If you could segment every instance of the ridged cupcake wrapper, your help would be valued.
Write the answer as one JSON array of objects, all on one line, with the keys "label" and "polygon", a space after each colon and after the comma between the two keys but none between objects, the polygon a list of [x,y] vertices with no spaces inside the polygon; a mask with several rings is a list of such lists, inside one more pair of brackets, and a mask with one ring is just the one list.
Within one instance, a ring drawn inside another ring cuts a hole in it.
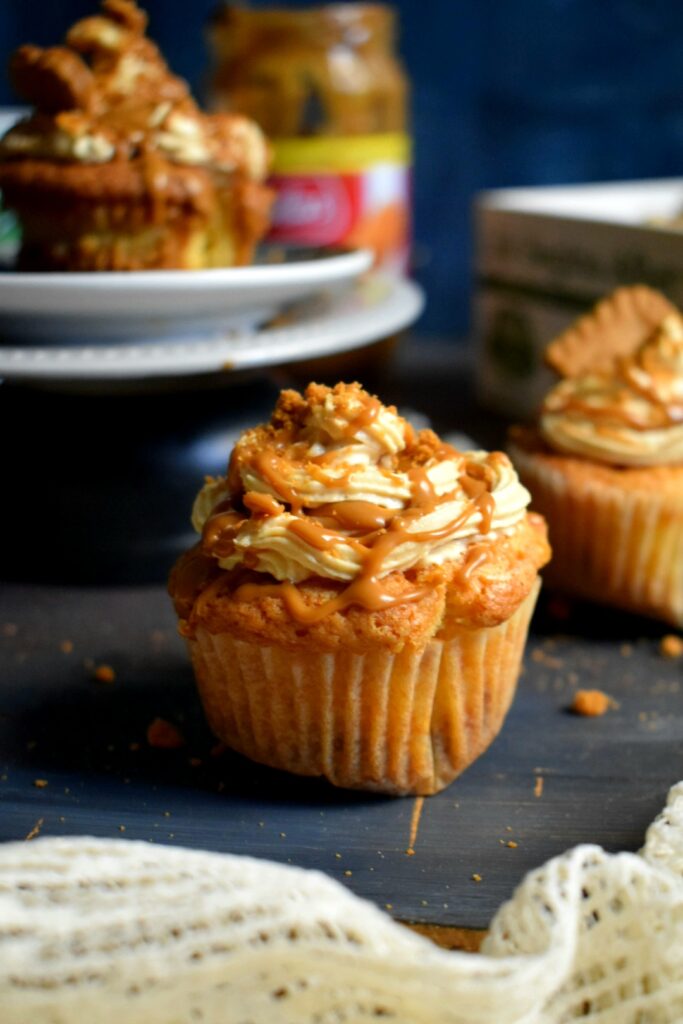
[{"label": "ridged cupcake wrapper", "polygon": [[198,686],[211,729],[225,744],[256,761],[302,775],[321,775],[337,786],[368,789],[391,794],[432,794],[448,784],[487,748],[500,729],[514,694],[529,621],[538,591],[538,584],[508,621],[494,628],[463,630],[449,641],[431,640],[422,651],[352,653],[347,650],[332,653],[298,652],[239,641],[228,634],[211,634],[200,629],[190,645]]},{"label": "ridged cupcake wrapper", "polygon": [[661,619],[678,627],[683,627],[683,499],[676,504],[671,494],[652,490],[630,490],[587,479],[581,486],[566,477],[559,468],[547,465],[530,454],[515,450],[513,458],[522,480],[531,492],[533,508],[544,515],[548,522],[553,558],[544,576],[549,584],[579,596]]}]

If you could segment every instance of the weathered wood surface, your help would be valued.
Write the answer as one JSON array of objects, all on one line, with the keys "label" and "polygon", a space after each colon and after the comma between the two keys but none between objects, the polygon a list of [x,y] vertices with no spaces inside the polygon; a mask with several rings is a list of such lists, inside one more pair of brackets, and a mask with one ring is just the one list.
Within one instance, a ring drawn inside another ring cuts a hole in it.
[{"label": "weathered wood surface", "polygon": [[[683,659],[666,660],[658,644],[666,629],[646,621],[590,607],[578,608],[566,622],[551,617],[543,606],[535,622],[519,692],[501,735],[488,752],[445,792],[424,801],[410,855],[410,835],[416,807],[414,799],[384,799],[336,790],[320,781],[300,779],[258,767],[231,753],[211,756],[213,742],[203,722],[188,661],[163,586],[76,587],[5,585],[0,598],[0,840],[23,839],[29,835],[86,834],[144,840],[252,855],[323,870],[401,919],[471,928],[485,928],[498,905],[507,898],[527,870],[578,842],[598,843],[610,850],[636,850],[672,783],[683,777]],[[604,689],[619,704],[600,719],[581,719],[566,710],[579,687]],[[158,715],[181,726],[188,746],[176,751],[150,749],[145,742],[146,726]],[[92,666],[111,665],[114,682],[95,680]]]}]

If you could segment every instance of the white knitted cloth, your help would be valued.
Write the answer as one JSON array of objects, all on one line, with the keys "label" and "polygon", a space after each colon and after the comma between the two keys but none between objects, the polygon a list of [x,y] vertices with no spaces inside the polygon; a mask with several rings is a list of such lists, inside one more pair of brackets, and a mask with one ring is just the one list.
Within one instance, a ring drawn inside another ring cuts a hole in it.
[{"label": "white knitted cloth", "polygon": [[49,839],[0,846],[0,1024],[294,1024],[338,1024],[387,1018],[407,1024],[508,1024],[557,1024],[577,1018],[602,1024],[650,1024],[683,1021],[683,782],[670,792],[668,806],[649,830],[643,853],[611,855],[594,846],[580,846],[531,873],[495,918],[482,954],[449,953],[414,934],[324,875],[247,858],[168,848],[121,840]]}]

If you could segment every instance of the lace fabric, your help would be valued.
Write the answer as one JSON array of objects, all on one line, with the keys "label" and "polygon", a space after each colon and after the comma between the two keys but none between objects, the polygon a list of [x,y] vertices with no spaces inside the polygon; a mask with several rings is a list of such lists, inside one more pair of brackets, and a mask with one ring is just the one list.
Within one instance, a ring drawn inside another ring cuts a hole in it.
[{"label": "lace fabric", "polygon": [[495,917],[481,954],[446,952],[406,929],[323,874],[247,858],[119,840],[49,838],[0,846],[0,1021],[4,1024],[185,1024],[196,1021],[206,1024],[337,1024],[387,1019],[408,1024],[557,1024],[577,1019],[604,1024],[661,1024],[683,1020],[683,782],[672,789],[665,809],[650,828],[641,854],[608,854],[598,847],[581,845],[530,873]]}]

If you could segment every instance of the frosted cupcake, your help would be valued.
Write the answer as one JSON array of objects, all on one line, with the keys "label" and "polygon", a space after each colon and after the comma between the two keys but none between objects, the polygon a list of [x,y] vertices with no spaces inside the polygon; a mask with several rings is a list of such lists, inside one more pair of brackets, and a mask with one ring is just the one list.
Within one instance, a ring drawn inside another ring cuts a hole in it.
[{"label": "frosted cupcake", "polygon": [[187,637],[201,697],[212,729],[227,745],[257,761],[304,775],[323,775],[336,785],[397,794],[437,792],[469,765],[497,735],[513,697],[529,622],[539,587],[538,569],[549,559],[544,522],[526,511],[529,497],[504,453],[457,452],[430,431],[415,432],[406,421],[355,384],[330,388],[311,384],[304,393],[282,391],[270,423],[245,432],[234,447],[226,477],[208,481],[195,502],[193,522],[202,539],[175,567],[169,583],[183,634]]},{"label": "frosted cupcake", "polygon": [[533,493],[533,505],[547,518],[554,551],[547,579],[569,593],[656,617],[677,626],[683,626],[683,318],[664,297],[642,286],[618,290],[550,345],[549,363],[565,377],[545,398],[537,431],[514,430],[510,452],[520,476]]},{"label": "frosted cupcake", "polygon": [[35,109],[30,116],[18,123],[0,141],[0,183],[5,204],[16,213],[24,231],[18,266],[27,270],[90,270],[194,269],[247,263],[266,228],[273,193],[263,184],[268,168],[268,146],[257,124],[239,115],[206,115],[200,111],[182,80],[172,75],[155,45],[145,36],[146,16],[132,0],[103,0],[101,14],[78,21],[68,32],[65,45],[48,48],[24,45],[12,57],[9,74],[18,93]]}]

